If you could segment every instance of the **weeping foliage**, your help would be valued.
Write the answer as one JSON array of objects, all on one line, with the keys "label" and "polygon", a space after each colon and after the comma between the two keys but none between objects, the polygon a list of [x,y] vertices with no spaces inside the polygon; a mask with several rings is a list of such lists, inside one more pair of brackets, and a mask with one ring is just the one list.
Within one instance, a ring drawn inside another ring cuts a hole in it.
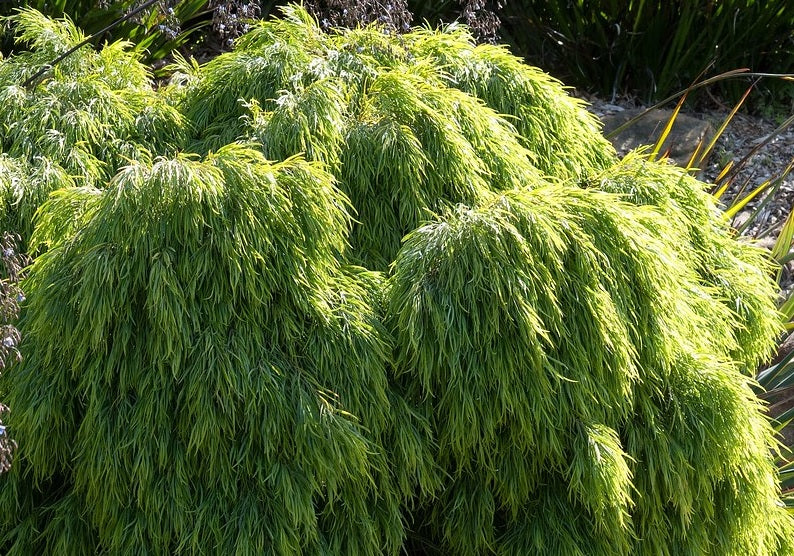
[{"label": "weeping foliage", "polygon": [[[119,172],[102,193],[73,190],[44,204],[38,234],[49,237],[54,245],[34,263],[26,289],[33,293],[24,323],[27,358],[23,367],[3,377],[3,389],[15,410],[15,436],[25,447],[19,471],[2,491],[3,523],[10,524],[21,506],[29,515],[6,533],[10,554],[57,553],[61,547],[79,547],[87,553],[143,551],[161,553],[371,554],[396,551],[403,539],[399,503],[420,481],[434,481],[432,474],[413,476],[427,456],[415,441],[422,422],[403,406],[404,415],[393,416],[385,368],[391,348],[376,311],[381,279],[378,274],[340,267],[338,261],[348,223],[345,201],[326,172],[297,158],[273,165],[248,147],[228,146],[204,161],[180,158],[131,165]],[[65,231],[46,217],[60,211],[66,195],[79,212],[79,229]],[[391,469],[387,449],[418,451],[406,467]],[[43,497],[33,507],[28,489]]]},{"label": "weeping foliage", "polygon": [[[76,181],[66,170],[51,160],[43,157],[36,157],[31,163],[24,159],[13,157],[3,153],[0,157],[0,229],[13,230],[27,241],[32,232],[34,215],[37,208],[46,201],[49,194],[57,189],[73,187]],[[26,246],[22,245],[23,252]]]},{"label": "weeping foliage", "polygon": [[[396,383],[430,420],[440,463],[450,477],[442,493],[419,512],[433,538],[442,543],[441,554],[789,554],[791,521],[777,502],[776,475],[769,451],[774,436],[747,381],[729,355],[738,349],[730,330],[736,325],[719,289],[706,284],[674,242],[676,227],[655,209],[638,207],[606,193],[538,184],[536,188],[511,190],[474,209],[459,207],[408,235],[397,258],[390,282],[389,318],[397,340]],[[745,345],[747,358],[762,356]]]},{"label": "weeping foliage", "polygon": [[112,43],[99,50],[85,46],[49,70],[41,80],[26,88],[22,84],[39,70],[85,37],[69,20],[52,21],[33,9],[24,9],[11,18],[18,40],[32,49],[0,61],[0,151],[38,165],[39,157],[46,157],[77,178],[82,185],[100,186],[129,160],[145,158],[147,152],[167,152],[184,142],[182,116],[152,89],[147,70],[123,42]]},{"label": "weeping foliage", "polygon": [[0,374],[0,399],[12,409],[5,421],[18,445],[12,470],[0,478],[0,551],[6,554],[379,554],[675,556],[685,554],[782,556],[794,553],[794,523],[781,507],[771,452],[776,442],[747,376],[769,354],[780,326],[764,252],[732,239],[699,182],[679,170],[633,155],[620,162],[579,103],[567,97],[561,85],[495,46],[476,46],[464,29],[417,30],[395,39],[373,26],[326,35],[301,7],[288,7],[284,18],[258,24],[229,52],[201,66],[182,60],[172,84],[153,92],[146,71],[122,44],[80,50],[29,91],[18,84],[82,37],[75,27],[24,10],[13,21],[32,51],[0,62],[0,226],[20,230],[37,256],[22,287],[28,296],[21,323],[23,363]]},{"label": "weeping foliage", "polygon": [[561,84],[539,69],[525,65],[505,47],[488,44],[475,45],[472,36],[464,29],[454,26],[440,31],[418,29],[405,36],[411,53],[420,58],[428,58],[435,66],[440,68],[447,84],[481,99],[490,107],[499,113],[511,116],[525,146],[536,154],[535,164],[543,173],[565,179],[580,180],[590,176],[594,170],[602,169],[616,162],[617,158],[612,145],[600,134],[600,124],[595,117],[585,110],[581,101],[566,94]]},{"label": "weeping foliage", "polygon": [[523,175],[537,175],[529,160],[529,154],[518,145],[512,132],[504,127],[497,116],[458,91],[436,86],[406,72],[396,70],[381,75],[370,84],[367,108],[358,123],[348,131],[346,146],[343,150],[340,182],[348,194],[362,224],[354,230],[350,242],[364,264],[385,269],[395,256],[402,237],[449,202],[477,203],[488,191],[502,189]]},{"label": "weeping foliage", "polygon": [[635,153],[591,179],[589,184],[598,189],[622,194],[625,199],[635,204],[656,206],[670,226],[668,240],[675,243],[680,254],[697,273],[701,283],[717,290],[717,295],[729,310],[735,344],[724,355],[743,363],[745,372],[754,376],[757,366],[770,357],[775,346],[774,339],[779,332],[780,319],[776,311],[769,308],[768,300],[776,296],[777,286],[769,278],[773,271],[766,252],[731,237],[715,206],[713,197],[706,192],[704,185],[679,168],[670,165],[651,163],[641,155]]},{"label": "weeping foliage", "polygon": [[[277,159],[299,153],[326,163],[355,207],[357,223],[351,236],[353,262],[384,271],[395,257],[402,237],[449,203],[476,203],[484,193],[511,188],[525,176],[547,174],[563,180],[592,174],[614,155],[585,111],[567,98],[561,87],[540,71],[529,71],[502,50],[481,51],[465,33],[416,31],[398,42],[374,27],[327,35],[301,9],[290,8],[285,19],[261,23],[240,40],[235,51],[216,58],[194,73],[181,100],[182,110],[197,132],[195,150],[205,153],[240,137],[260,141],[264,154]],[[432,46],[452,42],[457,46],[447,51],[459,65],[468,63],[474,49],[491,71],[511,87],[513,106],[490,103],[508,94],[497,87],[465,82],[450,74],[453,62],[432,55]],[[531,113],[516,112],[536,96]],[[483,94],[468,94],[478,86]]]}]

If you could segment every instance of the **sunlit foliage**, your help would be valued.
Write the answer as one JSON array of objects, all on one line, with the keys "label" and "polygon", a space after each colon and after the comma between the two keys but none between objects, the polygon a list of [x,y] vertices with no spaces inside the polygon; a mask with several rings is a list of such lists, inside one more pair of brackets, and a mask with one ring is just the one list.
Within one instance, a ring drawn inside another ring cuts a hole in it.
[{"label": "sunlit foliage", "polygon": [[634,155],[620,162],[583,108],[549,77],[494,46],[476,46],[464,29],[418,30],[394,38],[374,26],[327,34],[302,8],[290,7],[285,18],[258,24],[229,52],[201,66],[182,59],[171,84],[155,91],[141,65],[119,44],[81,50],[28,91],[18,83],[81,37],[75,26],[25,11],[14,20],[32,52],[0,61],[0,223],[24,235],[36,257],[24,282],[22,363],[0,373],[0,399],[12,409],[3,418],[18,445],[10,472],[0,477],[0,551],[9,554],[261,554],[660,555],[787,555],[794,552],[794,524],[781,507],[772,456],[774,437],[746,374],[769,354],[780,325],[764,252],[733,240],[699,183],[682,172]]},{"label": "sunlit foliage", "polygon": [[[410,234],[397,258],[392,278],[389,317],[399,345],[396,382],[430,419],[439,458],[450,478],[441,494],[419,512],[446,554],[788,554],[791,549],[790,519],[777,502],[774,468],[769,450],[774,438],[738,362],[726,358],[738,348],[730,331],[739,325],[718,291],[706,285],[674,241],[676,229],[657,209],[636,207],[603,192],[550,186],[510,191],[475,209],[460,207]],[[740,353],[748,358],[762,356],[747,344]]]},{"label": "sunlit foliage", "polygon": [[300,153],[329,165],[358,212],[351,240],[355,262],[384,271],[395,257],[401,238],[448,203],[475,203],[483,192],[507,189],[527,174],[545,174],[560,179],[580,180],[617,159],[610,145],[598,132],[593,117],[566,95],[560,85],[538,70],[528,68],[501,48],[474,45],[472,37],[454,28],[443,31],[417,30],[396,39],[370,27],[337,34],[324,34],[302,10],[290,9],[286,19],[261,23],[239,41],[235,51],[215,58],[191,77],[187,91],[181,92],[183,110],[197,133],[195,149],[203,153],[241,137],[260,141],[267,156],[278,158]]},{"label": "sunlit foliage", "polygon": [[25,87],[24,83],[59,55],[82,40],[84,35],[68,21],[55,22],[30,9],[23,9],[14,19],[17,39],[33,49],[0,61],[0,151],[36,163],[40,157],[47,157],[86,185],[101,185],[129,160],[142,158],[147,151],[162,152],[175,148],[184,140],[182,116],[154,92],[146,68],[128,48],[128,43],[116,42],[97,51],[86,45]]},{"label": "sunlit foliage", "polygon": [[[417,450],[410,411],[393,417],[385,369],[391,348],[379,322],[376,299],[381,278],[360,269],[343,269],[338,262],[348,224],[344,200],[322,169],[295,158],[271,166],[257,151],[232,145],[203,161],[182,158],[132,164],[116,175],[104,191],[90,195],[75,189],[70,202],[81,206],[79,227],[63,233],[60,226],[36,232],[54,238],[51,248],[36,260],[27,286],[32,297],[22,324],[28,347],[24,366],[8,376],[3,388],[14,411],[15,437],[24,447],[20,470],[3,490],[3,523],[11,523],[19,509],[12,493],[57,483],[12,530],[9,554],[71,553],[69,546],[124,554],[133,547],[154,553],[201,552],[209,547],[217,553],[394,553],[403,541],[400,501],[417,485],[410,465],[391,469],[388,450]],[[58,197],[43,206],[43,215],[63,210]]]},{"label": "sunlit foliage", "polygon": [[707,193],[702,184],[681,169],[671,165],[651,163],[641,156],[632,153],[624,160],[591,179],[590,185],[598,189],[622,194],[625,199],[637,204],[654,206],[663,214],[668,225],[667,238],[676,245],[679,253],[697,273],[702,283],[717,290],[712,294],[730,309],[731,332],[737,342],[724,354],[746,365],[743,370],[753,375],[758,365],[771,355],[774,344],[772,340],[780,326],[777,312],[769,309],[768,300],[776,295],[776,285],[766,277],[774,271],[765,252],[734,240],[726,231],[715,206],[713,197]]}]

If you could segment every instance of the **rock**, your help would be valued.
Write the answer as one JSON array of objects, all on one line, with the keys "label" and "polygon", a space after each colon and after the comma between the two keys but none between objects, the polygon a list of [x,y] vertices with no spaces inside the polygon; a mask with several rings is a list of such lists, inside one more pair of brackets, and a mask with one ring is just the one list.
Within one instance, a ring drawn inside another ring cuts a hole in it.
[{"label": "rock", "polygon": [[[668,156],[681,166],[685,166],[701,141],[708,141],[713,133],[713,127],[709,122],[679,113],[671,131],[660,152],[662,155],[669,150]],[[672,115],[673,110],[652,110],[616,136],[610,139],[618,152],[623,153],[644,145],[653,145],[661,134]],[[642,108],[637,108],[603,116],[604,133],[607,134],[646,110]]]},{"label": "rock", "polygon": [[758,239],[755,243],[756,246],[772,251],[776,242],[777,234],[770,234]]},{"label": "rock", "polygon": [[748,222],[753,215],[753,211],[747,210],[742,210],[732,219],[730,223],[732,228],[736,230],[740,229],[744,225]]}]

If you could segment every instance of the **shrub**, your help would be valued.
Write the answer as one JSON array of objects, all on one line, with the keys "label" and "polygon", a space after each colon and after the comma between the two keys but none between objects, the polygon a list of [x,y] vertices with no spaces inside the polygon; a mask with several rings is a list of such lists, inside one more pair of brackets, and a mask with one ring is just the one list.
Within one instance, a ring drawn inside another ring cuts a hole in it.
[{"label": "shrub", "polygon": [[16,231],[27,241],[32,225],[32,215],[50,191],[75,185],[98,186],[103,184],[122,166],[131,160],[148,158],[150,151],[161,153],[174,151],[184,140],[182,116],[153,91],[147,69],[123,42],[114,43],[97,52],[87,45],[47,72],[41,80],[26,88],[21,85],[57,56],[85,37],[73,24],[66,21],[57,23],[28,8],[13,18],[19,42],[28,44],[34,49],[0,61],[0,118],[4,123],[0,129],[0,193],[5,199],[0,220],[4,228]]},{"label": "shrub", "polygon": [[241,136],[261,142],[266,155],[277,159],[302,152],[338,169],[339,185],[356,207],[358,222],[351,237],[353,261],[383,271],[395,257],[401,238],[445,203],[474,203],[484,191],[510,188],[528,173],[542,173],[576,181],[616,160],[613,148],[597,131],[595,120],[578,103],[564,94],[562,86],[537,70],[524,66],[504,49],[488,45],[475,46],[469,34],[462,31],[435,33],[419,30],[393,40],[372,27],[328,36],[303,12],[292,9],[286,19],[260,24],[239,40],[236,51],[216,57],[193,76],[187,89],[179,92],[182,109],[197,135],[194,149],[205,153]]},{"label": "shrub", "polygon": [[[752,390],[748,371],[769,354],[780,326],[774,310],[774,286],[761,252],[732,239],[697,181],[678,170],[634,156],[619,162],[594,122],[558,83],[494,46],[475,46],[464,30],[417,30],[397,38],[370,27],[326,35],[304,10],[292,6],[284,19],[259,24],[237,42],[237,49],[199,67],[185,65],[171,86],[152,93],[144,80],[131,87],[157,102],[186,135],[145,137],[123,121],[107,130],[137,153],[123,165],[89,136],[83,148],[103,164],[103,172],[52,192],[38,210],[30,243],[40,251],[24,284],[28,297],[20,325],[25,360],[0,376],[0,396],[13,410],[7,418],[19,445],[11,471],[0,479],[0,545],[5,553],[127,553],[422,554],[791,554],[794,524],[781,506],[772,455],[774,435]],[[34,149],[8,162],[33,206],[39,202]]]},{"label": "shrub", "polygon": [[[26,363],[10,378],[17,386],[9,390],[17,440],[22,446],[17,483],[3,490],[18,489],[26,505],[7,504],[3,522],[12,523],[16,512],[28,513],[13,531],[13,553],[88,553],[100,548],[120,554],[137,548],[161,553],[215,551],[227,553],[298,552],[369,554],[385,549],[395,553],[402,540],[399,484],[414,486],[409,467],[389,469],[387,451],[410,446],[411,428],[396,426],[410,415],[392,416],[385,368],[390,347],[374,312],[379,276],[342,268],[335,256],[343,247],[348,218],[344,200],[324,171],[297,158],[272,166],[256,151],[230,145],[204,161],[180,158],[133,164],[118,173],[102,194],[66,193],[72,206],[81,206],[78,231],[64,236],[59,228],[36,230],[51,237],[54,246],[36,260],[28,288],[51,295],[32,294],[23,324],[29,348]],[[38,502],[27,497],[41,485],[55,481],[60,485]],[[57,197],[43,207],[44,214],[63,207]],[[54,289],[44,285],[68,276],[67,283]],[[28,536],[31,522],[41,538]]]},{"label": "shrub", "polygon": [[[432,539],[443,539],[443,553],[466,554],[680,554],[785,553],[787,515],[764,490],[776,480],[768,449],[774,434],[761,415],[758,402],[736,363],[725,364],[736,347],[730,329],[740,325],[719,291],[705,286],[675,242],[676,229],[655,210],[633,206],[600,192],[547,186],[510,191],[477,209],[460,208],[410,234],[394,265],[389,313],[398,344],[398,379],[409,399],[424,409],[438,444],[438,459],[450,477],[441,495],[423,510]],[[760,514],[747,513],[748,507],[766,507]],[[766,330],[765,353],[774,337]],[[748,466],[765,472],[747,474]]]}]

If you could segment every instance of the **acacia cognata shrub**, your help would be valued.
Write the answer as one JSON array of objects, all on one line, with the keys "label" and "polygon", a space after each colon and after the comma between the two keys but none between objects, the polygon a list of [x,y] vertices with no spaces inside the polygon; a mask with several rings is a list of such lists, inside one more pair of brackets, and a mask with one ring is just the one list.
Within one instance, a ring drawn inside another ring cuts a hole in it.
[{"label": "acacia cognata shrub", "polygon": [[[79,211],[80,224],[65,234],[60,226],[38,230],[53,246],[36,260],[27,286],[32,294],[23,324],[29,347],[24,365],[8,377],[7,402],[21,412],[14,422],[15,439],[24,446],[17,471],[3,489],[4,533],[13,553],[126,553],[142,550],[157,553],[268,553],[367,554],[396,552],[403,539],[400,503],[418,483],[412,471],[428,458],[417,443],[423,421],[412,423],[410,407],[393,416],[385,369],[391,349],[375,311],[381,277],[338,263],[348,224],[345,200],[319,166],[294,159],[272,165],[252,149],[231,144],[202,161],[183,158],[131,164],[114,177],[104,192],[62,192]],[[414,457],[404,465],[390,468],[392,449]],[[43,206],[42,211],[63,210],[60,195]]]},{"label": "acacia cognata shrub", "polygon": [[[732,240],[698,182],[678,170],[634,156],[619,162],[590,116],[553,80],[494,46],[475,46],[464,30],[416,30],[396,39],[372,27],[327,34],[303,11],[292,7],[285,18],[256,25],[232,52],[184,71],[169,87],[151,91],[145,80],[126,85],[159,105],[177,133],[148,139],[125,121],[106,130],[135,152],[125,164],[89,135],[74,143],[97,159],[103,171],[89,176],[76,167],[38,210],[30,244],[40,252],[24,285],[28,300],[21,320],[23,363],[0,374],[0,398],[13,409],[7,419],[18,445],[12,470],[0,479],[0,545],[4,553],[352,554],[533,554],[566,555],[791,554],[794,525],[781,506],[771,454],[774,436],[749,385],[748,372],[771,351],[779,325],[773,306],[774,290],[762,252]],[[26,152],[4,134],[2,170],[19,193],[2,197],[10,221],[25,225],[52,187],[41,185],[35,160],[42,155],[64,169],[68,164],[34,141]],[[20,194],[31,200],[28,212],[9,208]],[[60,105],[64,92],[51,91],[48,102]]]},{"label": "acacia cognata shrub", "polygon": [[774,437],[738,364],[728,356],[738,350],[730,330],[736,322],[720,291],[705,284],[674,241],[675,229],[657,210],[631,205],[607,193],[551,185],[508,191],[477,208],[459,207],[408,235],[394,265],[389,313],[398,346],[396,382],[430,420],[440,463],[450,476],[441,494],[420,509],[433,539],[442,539],[443,552],[458,554],[790,554],[790,517],[777,505],[776,476],[768,453]]},{"label": "acacia cognata shrub", "polygon": [[180,114],[154,91],[146,68],[124,42],[113,43],[98,51],[88,47],[81,48],[28,85],[22,85],[61,53],[86,38],[70,21],[52,21],[34,9],[21,9],[11,20],[19,46],[27,50],[0,61],[0,175],[0,193],[5,201],[0,209],[0,221],[4,229],[12,229],[27,242],[32,228],[32,215],[50,191],[77,185],[100,187],[128,161],[146,158],[149,152],[161,153],[172,152],[184,142],[184,123]]},{"label": "acacia cognata shrub", "polygon": [[266,156],[277,159],[301,152],[328,165],[357,211],[351,239],[351,260],[372,269],[385,270],[394,259],[404,235],[449,203],[478,204],[483,191],[509,189],[527,175],[549,174],[561,179],[577,180],[617,159],[609,143],[598,133],[594,119],[564,93],[562,86],[537,70],[522,65],[504,49],[488,45],[474,46],[470,37],[462,31],[436,32],[417,30],[395,39],[372,27],[327,35],[302,9],[288,9],[287,18],[259,24],[238,41],[236,50],[218,57],[197,71],[186,70],[188,86],[175,94],[196,135],[192,148],[203,153],[241,137],[260,142]]}]

